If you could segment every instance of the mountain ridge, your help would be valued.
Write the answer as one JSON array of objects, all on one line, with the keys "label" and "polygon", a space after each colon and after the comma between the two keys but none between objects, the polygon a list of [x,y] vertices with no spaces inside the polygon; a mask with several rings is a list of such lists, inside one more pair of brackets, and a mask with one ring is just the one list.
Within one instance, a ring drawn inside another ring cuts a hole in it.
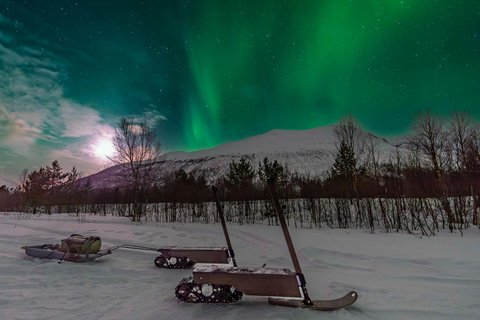
[{"label": "mountain ridge", "polygon": [[[336,141],[333,131],[336,125],[329,125],[305,130],[289,130],[275,129],[259,135],[240,140],[219,145],[212,148],[190,152],[176,151],[165,153],[159,162],[162,174],[170,174],[180,169],[184,169],[187,173],[196,170],[205,174],[207,181],[213,182],[227,172],[229,163],[244,157],[251,162],[255,169],[265,156],[271,161],[277,160],[281,164],[289,169],[293,173],[319,175],[330,169],[335,159]],[[95,189],[116,186],[118,182],[111,173],[116,169],[111,167],[94,174],[83,178],[78,181],[83,183],[90,179]],[[378,141],[380,155],[385,156],[394,151],[396,147],[385,139],[367,132],[366,133]]]}]

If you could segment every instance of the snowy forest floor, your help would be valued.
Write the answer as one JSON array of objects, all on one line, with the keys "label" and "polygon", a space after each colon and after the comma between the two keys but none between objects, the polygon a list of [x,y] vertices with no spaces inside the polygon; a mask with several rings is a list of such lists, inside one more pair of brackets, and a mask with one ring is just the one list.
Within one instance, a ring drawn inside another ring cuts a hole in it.
[{"label": "snowy forest floor", "polygon": [[[22,246],[49,243],[56,243],[74,233],[101,236],[103,249],[118,245],[129,244],[158,248],[165,246],[206,247],[226,246],[221,224],[187,224],[159,223],[133,224],[126,218],[107,216],[86,215],[81,219],[65,214],[35,216],[17,213],[0,214],[0,314],[2,319],[36,320],[47,319],[117,320],[126,319],[311,319],[479,319],[480,304],[480,231],[476,226],[463,231],[464,235],[443,231],[433,237],[423,237],[401,233],[387,233],[345,229],[297,229],[290,227],[291,234],[307,284],[311,299],[335,299],[354,289],[359,295],[357,302],[349,308],[331,312],[324,312],[268,305],[267,298],[247,296],[235,304],[227,305],[196,304],[180,302],[175,296],[174,289],[183,278],[192,274],[192,270],[169,270],[156,268],[152,262],[158,254],[154,252],[119,249],[109,255],[89,263],[58,263],[53,260],[38,260],[25,255]],[[230,224],[228,227],[238,265],[242,267],[255,267],[266,263],[268,267],[294,269],[280,227],[264,225],[242,225]]]}]

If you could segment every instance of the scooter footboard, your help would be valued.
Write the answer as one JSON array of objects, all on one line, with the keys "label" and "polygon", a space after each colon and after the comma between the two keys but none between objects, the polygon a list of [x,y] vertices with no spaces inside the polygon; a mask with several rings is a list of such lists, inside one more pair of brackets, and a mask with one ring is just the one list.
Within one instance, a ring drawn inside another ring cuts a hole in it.
[{"label": "scooter footboard", "polygon": [[228,252],[227,248],[223,247],[205,247],[193,248],[171,247],[164,247],[157,250],[164,256],[167,258],[174,257],[186,257],[195,262],[196,263],[225,264],[229,264],[228,256]]},{"label": "scooter footboard", "polygon": [[266,268],[221,268],[217,266],[195,268],[193,272],[194,282],[199,284],[208,283],[219,285],[231,285],[238,289],[246,295],[259,296],[279,297],[302,298],[302,296],[296,276],[297,275],[288,269]]}]

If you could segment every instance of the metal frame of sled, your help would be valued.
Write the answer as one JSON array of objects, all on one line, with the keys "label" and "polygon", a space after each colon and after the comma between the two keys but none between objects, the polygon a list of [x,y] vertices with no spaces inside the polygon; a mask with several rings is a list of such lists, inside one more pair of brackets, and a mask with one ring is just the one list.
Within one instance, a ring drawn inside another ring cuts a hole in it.
[{"label": "metal frame of sled", "polygon": [[[203,285],[226,286],[232,286],[247,295],[258,296],[267,296],[270,304],[282,306],[307,308],[311,309],[328,311],[335,310],[347,307],[353,304],[358,298],[358,294],[354,291],[349,292],[344,296],[340,298],[332,300],[311,300],[306,287],[306,281],[301,269],[288,229],[284,215],[277,196],[274,184],[275,179],[269,179],[267,184],[277,214],[280,222],[295,270],[295,273],[288,269],[270,268],[226,268],[214,266],[206,267],[199,267],[193,270],[193,283],[201,289]],[[197,301],[185,300],[191,302],[199,302]]]}]

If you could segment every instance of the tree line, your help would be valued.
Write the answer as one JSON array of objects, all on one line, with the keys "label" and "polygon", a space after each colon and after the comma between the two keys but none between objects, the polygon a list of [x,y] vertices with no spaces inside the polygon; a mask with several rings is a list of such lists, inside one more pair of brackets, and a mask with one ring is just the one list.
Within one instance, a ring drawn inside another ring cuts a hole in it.
[{"label": "tree line", "polygon": [[5,185],[0,187],[0,210],[7,211],[29,211],[35,214],[40,208],[50,215],[53,206],[56,206],[57,212],[63,208],[58,209],[58,206],[63,206],[65,210],[70,210],[70,207],[79,204],[87,203],[93,187],[89,179],[85,184],[78,184],[79,174],[74,166],[70,172],[64,172],[58,161],[54,160],[50,166],[42,167],[29,173],[26,168],[22,173],[19,184],[14,188],[8,189]]},{"label": "tree line", "polygon": [[[411,115],[411,133],[403,146],[398,146],[388,157],[381,152],[379,139],[363,130],[359,121],[349,113],[339,121],[334,130],[335,142],[335,161],[330,169],[319,176],[290,172],[286,165],[267,158],[255,165],[246,157],[230,162],[226,173],[215,181],[226,207],[230,210],[229,219],[240,223],[273,222],[274,218],[263,181],[276,175],[278,190],[294,223],[314,227],[357,227],[375,230],[418,230],[425,234],[433,234],[441,228],[460,229],[479,223],[478,216],[480,181],[480,130],[474,116],[467,111],[454,110],[448,118],[424,107]],[[116,173],[127,185],[93,191],[91,182],[79,186],[76,169],[64,174],[57,161],[46,167],[24,175],[24,183],[12,190],[0,189],[1,211],[27,208],[34,212],[42,205],[48,213],[54,204],[61,210],[80,207],[85,211],[105,213],[113,203],[118,211],[136,221],[148,218],[164,221],[190,220],[207,221],[214,215],[206,204],[213,201],[204,172],[197,170],[187,172],[181,169],[167,175],[162,175],[157,165],[161,157],[160,146],[153,131],[145,121],[137,123],[135,119],[121,118],[113,143],[117,152],[111,159],[117,167]]]}]

